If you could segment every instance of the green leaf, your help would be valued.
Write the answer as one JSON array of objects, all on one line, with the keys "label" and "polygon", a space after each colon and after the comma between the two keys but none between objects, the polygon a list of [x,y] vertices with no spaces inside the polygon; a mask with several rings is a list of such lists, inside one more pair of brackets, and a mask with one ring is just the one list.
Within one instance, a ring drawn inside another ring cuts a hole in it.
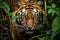
[{"label": "green leaf", "polygon": [[53,32],[51,36],[51,40],[53,40],[59,33],[60,35],[60,27],[55,31]]},{"label": "green leaf", "polygon": [[47,6],[47,8],[51,8],[51,6]]},{"label": "green leaf", "polygon": [[7,13],[9,13],[9,9],[8,11],[6,7],[3,7],[3,10]]},{"label": "green leaf", "polygon": [[4,8],[2,9],[7,13],[9,13],[10,9],[8,4],[5,2],[0,2],[0,8]]},{"label": "green leaf", "polygon": [[52,8],[56,8],[56,6],[54,3],[52,4],[51,5]]},{"label": "green leaf", "polygon": [[56,8],[56,13],[59,17],[60,12],[60,8]]},{"label": "green leaf", "polygon": [[53,22],[52,25],[52,30],[55,31],[60,27],[60,16],[58,17],[56,17]]},{"label": "green leaf", "polygon": [[56,15],[56,11],[54,9],[52,12],[52,16],[54,16],[55,13]]},{"label": "green leaf", "polygon": [[14,13],[15,12],[10,12],[9,11],[8,16],[12,16]]},{"label": "green leaf", "polygon": [[49,40],[49,38],[45,37],[41,38],[39,39],[41,40]]},{"label": "green leaf", "polygon": [[10,13],[9,12],[6,8],[7,7],[0,6],[0,8],[2,8],[6,13]]},{"label": "green leaf", "polygon": [[40,40],[40,37],[38,37],[42,35],[36,35],[38,36],[34,36],[28,40],[32,40],[36,38]]},{"label": "green leaf", "polygon": [[49,9],[48,12],[50,15],[52,13],[53,9]]},{"label": "green leaf", "polygon": [[53,32],[51,36],[51,40],[53,40],[56,36],[57,35],[60,33],[60,16],[59,16],[55,18],[52,24],[52,30]]},{"label": "green leaf", "polygon": [[59,12],[55,12],[57,13],[55,14],[59,16]]},{"label": "green leaf", "polygon": [[21,16],[16,16],[12,18],[11,18],[10,22],[12,22],[16,19],[20,17]]}]

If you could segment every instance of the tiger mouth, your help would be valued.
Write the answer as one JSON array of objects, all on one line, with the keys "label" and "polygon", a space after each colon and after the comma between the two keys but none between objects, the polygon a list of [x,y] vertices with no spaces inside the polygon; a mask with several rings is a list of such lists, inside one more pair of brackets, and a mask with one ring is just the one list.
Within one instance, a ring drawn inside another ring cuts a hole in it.
[{"label": "tiger mouth", "polygon": [[35,30],[35,28],[31,27],[33,28],[31,28],[26,27],[25,29],[25,27],[21,25],[15,24],[17,29],[18,29],[19,32],[23,32],[27,34],[33,34]]},{"label": "tiger mouth", "polygon": [[26,34],[33,34],[35,32],[33,31],[25,31]]}]

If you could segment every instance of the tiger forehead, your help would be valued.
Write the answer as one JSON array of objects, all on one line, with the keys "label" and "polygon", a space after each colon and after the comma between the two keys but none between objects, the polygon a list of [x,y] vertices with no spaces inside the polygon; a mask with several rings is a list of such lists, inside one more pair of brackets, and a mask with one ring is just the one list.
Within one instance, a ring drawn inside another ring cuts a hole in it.
[{"label": "tiger forehead", "polygon": [[27,12],[29,13],[26,14],[32,16],[32,10],[31,9],[29,10],[28,8]]},{"label": "tiger forehead", "polygon": [[38,0],[19,0],[25,2],[32,1],[36,2]]},{"label": "tiger forehead", "polygon": [[32,1],[35,3],[37,2],[37,0],[21,0],[19,1],[23,4],[24,3],[29,3],[29,1],[31,2]]}]

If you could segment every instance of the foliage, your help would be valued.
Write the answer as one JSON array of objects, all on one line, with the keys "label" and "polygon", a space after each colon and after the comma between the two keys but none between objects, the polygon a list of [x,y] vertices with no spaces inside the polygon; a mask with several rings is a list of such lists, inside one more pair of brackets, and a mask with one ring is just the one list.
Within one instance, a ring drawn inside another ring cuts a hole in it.
[{"label": "foliage", "polygon": [[56,38],[56,34],[57,36],[60,32],[60,16],[59,16],[55,18],[52,24],[52,28],[53,34],[52,32],[51,38],[52,40],[55,36]]},{"label": "foliage", "polygon": [[36,35],[38,36],[34,36],[28,40],[33,40],[34,38],[38,38],[40,40],[39,36],[42,36],[40,35]]},{"label": "foliage", "polygon": [[60,16],[59,16],[55,18],[52,24],[52,31],[56,31],[60,26]]},{"label": "foliage", "polygon": [[52,33],[51,38],[50,40],[56,39],[55,38],[59,33],[60,35],[60,26],[57,30]]},{"label": "foliage", "polygon": [[7,13],[9,13],[10,9],[7,3],[5,2],[0,1],[0,8],[1,8]]},{"label": "foliage", "polygon": [[[8,17],[12,16],[14,13],[15,12],[10,12],[10,9],[8,3],[0,1],[0,8],[1,8],[6,12]],[[14,16],[16,17],[10,19],[10,20],[12,23],[14,19],[18,18],[18,16]],[[0,22],[5,20],[3,17],[0,21]]]},{"label": "foliage", "polygon": [[47,6],[48,12],[50,14],[53,16],[55,15],[53,14],[59,15],[60,11],[60,7],[59,9],[53,2],[51,5],[52,6]]},{"label": "foliage", "polygon": [[52,15],[53,17],[55,13],[57,16],[53,21],[52,26],[52,31],[54,31],[50,34],[53,34],[51,36],[51,40],[53,40],[60,32],[60,8],[57,7],[56,4],[52,3],[54,4],[51,4],[51,6],[47,6],[48,10],[48,13]]},{"label": "foliage", "polygon": [[32,40],[36,38],[38,38],[38,40],[50,40],[47,36],[43,37],[40,37],[43,35],[36,35],[38,36],[34,36],[31,38],[29,39]]},{"label": "foliage", "polygon": [[[10,12],[10,7],[9,7],[8,3],[2,1],[0,1],[0,9],[3,9],[6,13],[7,16],[6,18],[8,17],[8,18],[10,18],[9,22],[13,22],[14,19],[18,18],[19,16],[11,17],[14,14],[14,12]],[[0,14],[0,23],[1,23],[2,21],[6,21],[6,19],[5,18],[3,18],[2,14]],[[3,40],[3,34],[2,33],[0,33],[0,40]],[[0,24],[1,26],[2,24]],[[11,17],[11,18],[10,17]]]}]

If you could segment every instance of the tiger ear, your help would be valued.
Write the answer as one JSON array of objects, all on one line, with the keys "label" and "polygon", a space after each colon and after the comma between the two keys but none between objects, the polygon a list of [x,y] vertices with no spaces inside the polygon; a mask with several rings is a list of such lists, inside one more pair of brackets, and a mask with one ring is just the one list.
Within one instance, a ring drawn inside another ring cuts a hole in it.
[{"label": "tiger ear", "polygon": [[16,7],[19,8],[21,4],[20,5],[20,1],[17,1],[16,3]]},{"label": "tiger ear", "polygon": [[41,6],[43,5],[43,1],[38,1],[37,4]]}]

